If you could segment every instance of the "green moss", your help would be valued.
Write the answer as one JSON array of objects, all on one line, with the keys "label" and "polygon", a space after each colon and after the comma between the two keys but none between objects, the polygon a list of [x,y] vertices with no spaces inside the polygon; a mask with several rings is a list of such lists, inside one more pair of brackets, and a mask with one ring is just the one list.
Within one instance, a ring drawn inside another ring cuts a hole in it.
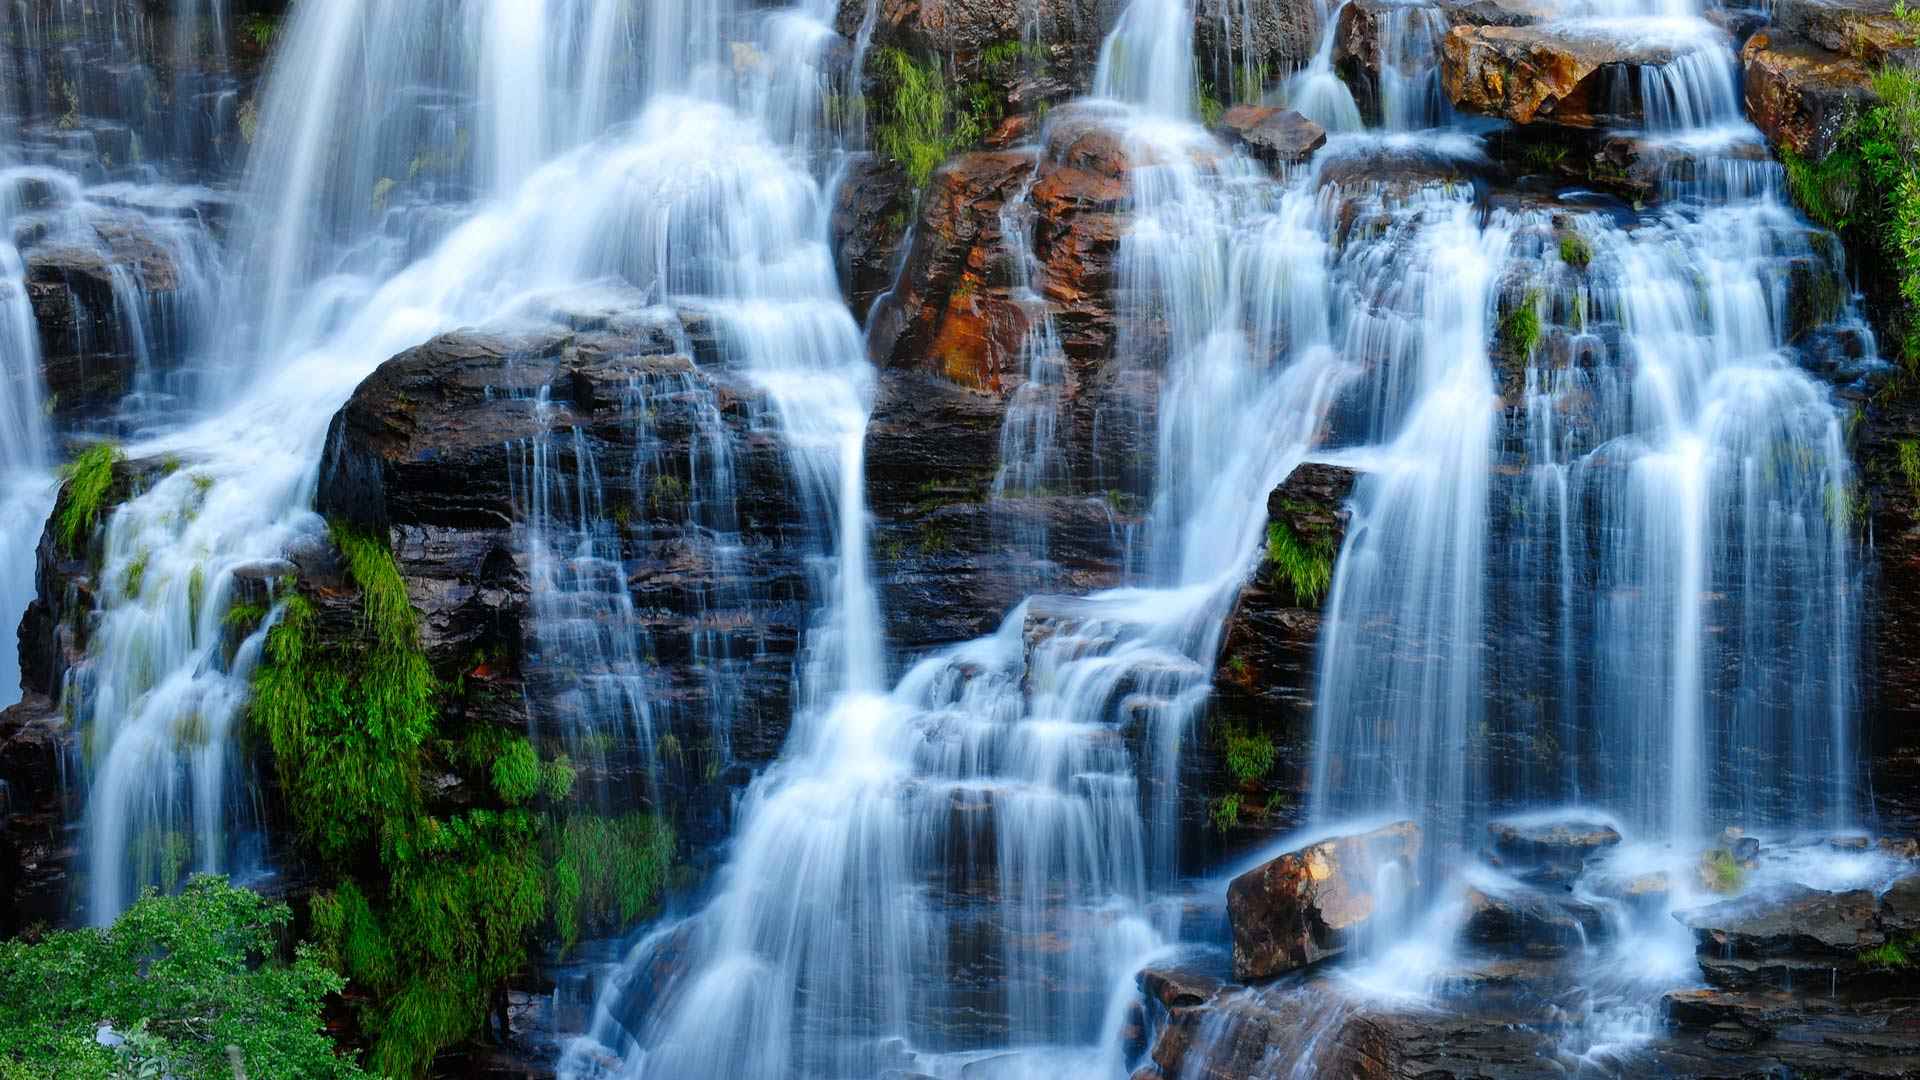
[{"label": "green moss", "polygon": [[1898,971],[1913,967],[1915,954],[1920,954],[1920,936],[1912,936],[1902,939],[1890,940],[1880,946],[1860,952],[1857,958],[1862,965],[1878,969]]},{"label": "green moss", "polygon": [[1232,792],[1212,802],[1209,806],[1209,817],[1212,825],[1219,832],[1224,834],[1238,825],[1242,800],[1239,792]]},{"label": "green moss", "polygon": [[654,816],[636,813],[610,819],[583,815],[570,816],[551,829],[555,928],[563,947],[570,947],[584,931],[613,931],[629,926],[652,907],[666,882],[675,843],[673,828]]},{"label": "green moss", "polygon": [[1583,234],[1571,229],[1561,233],[1559,240],[1559,254],[1562,262],[1576,269],[1584,270],[1590,265],[1593,258],[1593,251],[1590,243]]},{"label": "green moss", "polygon": [[1336,553],[1331,536],[1301,537],[1294,528],[1281,520],[1268,524],[1266,560],[1269,565],[1272,583],[1290,588],[1297,601],[1306,606],[1317,607],[1331,585]]},{"label": "green moss", "polygon": [[1277,759],[1277,747],[1265,734],[1244,732],[1236,728],[1228,728],[1225,734],[1225,759],[1230,773],[1236,782],[1243,786],[1250,786],[1258,783],[1270,773]]},{"label": "green moss", "polygon": [[1735,893],[1744,885],[1746,872],[1731,852],[1725,849],[1716,849],[1707,853],[1702,857],[1701,868],[1702,881],[1710,890],[1721,893]]},{"label": "green moss", "polygon": [[85,450],[64,471],[66,491],[55,525],[56,533],[62,548],[76,555],[93,534],[98,516],[113,482],[114,467],[123,459],[118,447],[110,443],[99,443]]},{"label": "green moss", "polygon": [[1897,445],[1899,469],[1910,493],[1916,501],[1920,503],[1920,439],[1901,440]]},{"label": "green moss", "polygon": [[142,550],[127,566],[122,579],[122,590],[129,599],[139,599],[144,582],[144,577],[150,561],[150,552]]},{"label": "green moss", "polygon": [[873,60],[881,91],[873,134],[875,148],[898,164],[917,188],[924,188],[937,168],[954,154],[980,140],[998,120],[991,87],[981,83],[969,88],[954,86],[938,61],[921,61],[902,49],[888,47],[877,50]]},{"label": "green moss", "polygon": [[1530,290],[1502,321],[1500,329],[1501,341],[1512,355],[1522,358],[1530,357],[1542,340],[1543,326],[1539,310],[1542,294],[1537,290]]},{"label": "green moss", "polygon": [[[687,493],[685,484],[677,477],[670,475],[661,475],[654,478],[650,486],[648,501],[650,510],[656,517],[673,518],[684,516],[687,504]],[[616,523],[618,520],[618,510],[616,510]]]},{"label": "green moss", "polygon": [[577,773],[569,756],[563,754],[541,765],[541,792],[549,801],[559,802],[568,798],[572,792],[577,778]]},{"label": "green moss", "polygon": [[539,759],[530,742],[523,738],[515,740],[492,761],[491,776],[494,790],[502,800],[510,805],[525,803],[540,792],[543,780]]}]

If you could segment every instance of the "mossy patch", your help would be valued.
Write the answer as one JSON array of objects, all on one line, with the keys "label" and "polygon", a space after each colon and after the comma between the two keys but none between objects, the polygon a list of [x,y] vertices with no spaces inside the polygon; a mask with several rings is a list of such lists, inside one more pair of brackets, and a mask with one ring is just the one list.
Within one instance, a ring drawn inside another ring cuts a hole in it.
[{"label": "mossy patch", "polygon": [[113,485],[115,467],[124,459],[121,451],[113,443],[98,443],[88,448],[63,470],[66,489],[55,524],[56,537],[62,548],[76,555],[92,536],[105,501]]},{"label": "mossy patch", "polygon": [[1323,533],[1305,535],[1284,520],[1269,523],[1265,556],[1271,584],[1289,589],[1302,606],[1317,608],[1331,586],[1337,551],[1333,536]]}]

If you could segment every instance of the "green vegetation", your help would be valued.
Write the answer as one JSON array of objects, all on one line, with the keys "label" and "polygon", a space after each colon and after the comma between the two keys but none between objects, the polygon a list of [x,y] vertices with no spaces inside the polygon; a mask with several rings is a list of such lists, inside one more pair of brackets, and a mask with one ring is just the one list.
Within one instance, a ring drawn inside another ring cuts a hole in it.
[{"label": "green vegetation", "polygon": [[1211,823],[1218,832],[1224,833],[1228,832],[1239,824],[1239,815],[1242,799],[1240,793],[1232,792],[1212,802],[1209,807],[1209,815]]},{"label": "green vegetation", "polygon": [[1738,892],[1744,883],[1746,872],[1731,852],[1725,849],[1716,849],[1706,853],[1701,859],[1701,878],[1704,885],[1712,891],[1724,894]]},{"label": "green vegetation", "polygon": [[114,467],[123,459],[118,447],[110,443],[98,443],[81,453],[63,472],[66,483],[66,491],[55,522],[56,534],[62,547],[71,554],[78,554],[81,548],[92,536],[98,516],[113,482]]},{"label": "green vegetation", "polygon": [[1914,955],[1920,952],[1920,936],[1912,936],[1899,940],[1890,940],[1880,946],[1862,951],[1857,958],[1863,965],[1873,968],[1898,971],[1914,967]]},{"label": "green vegetation", "polygon": [[130,599],[137,599],[141,593],[147,568],[150,561],[150,552],[142,550],[132,561],[125,570],[122,582],[124,594]]},{"label": "green vegetation", "polygon": [[550,830],[550,856],[553,867],[553,896],[555,933],[564,948],[571,948],[584,929],[605,932],[629,925],[647,912],[666,883],[676,839],[671,825],[651,815],[636,813],[614,818],[574,815]]},{"label": "green vegetation", "polygon": [[1920,502],[1920,439],[1901,440],[1897,445],[1899,468],[1910,492],[1916,502]]},{"label": "green vegetation", "polygon": [[[655,477],[651,483],[648,498],[649,508],[654,517],[671,518],[683,516],[687,506],[688,499],[686,486],[679,478],[671,475],[661,475]],[[616,508],[616,524],[618,524],[618,512]]]},{"label": "green vegetation", "polygon": [[1277,759],[1277,748],[1271,739],[1263,734],[1246,732],[1230,727],[1225,734],[1225,759],[1229,770],[1236,782],[1243,786],[1255,785],[1270,773]]},{"label": "green vegetation", "polygon": [[924,60],[896,47],[876,49],[872,63],[879,89],[874,109],[873,146],[903,169],[916,188],[923,190],[940,164],[989,135],[1005,118],[1005,92],[1028,58],[1029,48],[1017,40],[991,45],[981,53],[979,78],[967,83],[956,82],[938,59]]},{"label": "green vegetation", "polygon": [[1572,230],[1568,230],[1561,233],[1559,240],[1559,255],[1562,262],[1576,269],[1584,270],[1592,263],[1593,251],[1590,243],[1583,234]]},{"label": "green vegetation", "polygon": [[1880,299],[1892,310],[1888,322],[1893,351],[1904,366],[1909,384],[1920,372],[1920,317],[1916,317],[1916,305],[1920,305],[1920,172],[1913,163],[1920,160],[1920,72],[1890,67],[1876,74],[1871,85],[1877,102],[1858,114],[1840,133],[1833,151],[1816,161],[1790,152],[1782,152],[1791,191],[1808,216],[1846,237],[1854,249],[1863,252],[1869,269],[1862,276],[1872,281],[1875,267],[1884,267],[1883,277],[1892,285]]},{"label": "green vegetation", "polygon": [[1266,562],[1271,566],[1270,579],[1274,585],[1290,588],[1296,599],[1304,606],[1317,607],[1331,585],[1336,551],[1331,535],[1300,536],[1293,527],[1282,521],[1269,523],[1267,538]]},{"label": "green vegetation", "polygon": [[1539,290],[1529,290],[1517,306],[1512,309],[1501,322],[1500,339],[1510,353],[1521,358],[1530,357],[1543,338],[1543,325],[1539,310],[1542,296]]},{"label": "green vegetation", "polygon": [[[8,1080],[99,1080],[140,1077],[276,1077],[349,1080],[367,1075],[352,1061],[338,1056],[323,1027],[322,1004],[345,984],[311,949],[298,949],[291,963],[282,962],[278,946],[292,918],[289,908],[212,877],[196,877],[177,897],[145,896],[109,928],[56,933],[37,943],[15,940],[0,946],[0,1076]],[[102,1046],[95,1033],[104,1025],[125,1041],[114,1047]]]},{"label": "green vegetation", "polygon": [[278,29],[278,21],[257,13],[249,16],[241,28],[242,34],[262,51],[270,51]]},{"label": "green vegetation", "polygon": [[[631,850],[621,849],[619,862],[563,871],[548,861],[552,816],[528,804],[541,796],[564,797],[574,785],[571,761],[542,762],[527,738],[467,723],[463,709],[444,709],[462,690],[437,679],[420,647],[417,619],[390,548],[381,539],[336,526],[332,537],[361,593],[361,632],[347,641],[321,637],[313,602],[297,592],[283,603],[254,679],[253,726],[269,741],[298,833],[337,883],[312,906],[316,947],[367,995],[359,1020],[372,1041],[369,1065],[394,1078],[422,1075],[440,1049],[476,1034],[486,1020],[501,984],[520,967],[551,912],[562,937],[579,924],[577,903],[563,913],[550,910],[549,897],[573,881],[599,888],[599,874],[638,874]],[[451,774],[493,804],[440,810],[429,803],[425,777]],[[642,854],[664,867],[672,848],[669,834]],[[635,886],[622,884],[620,913],[636,910]],[[660,873],[639,879],[657,890]]]}]

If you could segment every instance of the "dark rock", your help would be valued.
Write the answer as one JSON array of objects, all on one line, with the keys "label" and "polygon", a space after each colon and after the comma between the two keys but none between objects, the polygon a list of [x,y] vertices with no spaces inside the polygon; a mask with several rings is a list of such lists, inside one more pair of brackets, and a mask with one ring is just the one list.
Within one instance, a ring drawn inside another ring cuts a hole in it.
[{"label": "dark rock", "polygon": [[1271,166],[1296,165],[1305,161],[1326,143],[1326,130],[1297,112],[1269,106],[1241,105],[1227,110],[1220,124],[1255,157]]},{"label": "dark rock", "polygon": [[864,322],[875,300],[894,283],[913,208],[913,194],[910,182],[898,167],[867,153],[851,158],[835,190],[831,226],[835,256],[841,284],[855,318]]},{"label": "dark rock", "polygon": [[1196,0],[1195,46],[1203,74],[1218,88],[1238,88],[1240,71],[1263,71],[1271,81],[1304,67],[1312,59],[1321,37],[1320,7],[1311,0]]},{"label": "dark rock", "polygon": [[[1342,953],[1380,908],[1398,904],[1405,897],[1375,895],[1383,881],[1400,881],[1409,893],[1415,888],[1421,841],[1420,829],[1411,822],[1403,822],[1371,833],[1330,839],[1281,856],[1231,881],[1228,891],[1228,908],[1233,937],[1233,967],[1235,979],[1264,980]],[[1397,867],[1398,874],[1382,874],[1389,867]]]},{"label": "dark rock", "polygon": [[1779,30],[1806,40],[1819,48],[1846,58],[1876,65],[1886,63],[1891,56],[1913,45],[1914,35],[1912,23],[1897,14],[1897,0],[1775,0],[1772,9],[1773,25]]},{"label": "dark rock", "polygon": [[1529,890],[1491,892],[1469,887],[1465,899],[1467,915],[1462,937],[1474,944],[1533,957],[1561,957],[1605,938],[1608,927],[1597,908],[1565,895],[1555,895]]},{"label": "dark rock", "polygon": [[1758,958],[1803,955],[1851,959],[1860,952],[1884,943],[1886,937],[1878,925],[1876,897],[1865,890],[1834,894],[1798,886],[1779,892],[1743,897],[1704,907],[1675,913],[1675,918],[1691,930],[1702,948],[1720,956]]},{"label": "dark rock", "polygon": [[0,936],[11,937],[37,925],[51,927],[62,924],[77,843],[71,823],[79,821],[83,791],[66,781],[77,764],[74,732],[49,697],[30,693],[19,704],[0,712]]}]

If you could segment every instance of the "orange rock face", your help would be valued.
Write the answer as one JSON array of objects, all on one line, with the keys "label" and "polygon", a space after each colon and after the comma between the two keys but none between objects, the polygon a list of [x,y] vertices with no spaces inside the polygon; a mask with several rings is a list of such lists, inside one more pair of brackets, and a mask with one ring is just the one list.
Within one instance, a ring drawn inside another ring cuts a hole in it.
[{"label": "orange rock face", "polygon": [[1395,904],[1400,898],[1377,895],[1382,886],[1411,891],[1415,883],[1422,837],[1418,826],[1408,820],[1367,834],[1330,839],[1279,857],[1233,880],[1228,889],[1228,912],[1233,938],[1233,968],[1235,979],[1253,981],[1269,979],[1344,952],[1382,906]]},{"label": "orange rock face", "polygon": [[1840,132],[1870,98],[1871,71],[1866,63],[1823,49],[1804,39],[1779,30],[1762,30],[1751,37],[1741,52],[1745,73],[1745,101],[1750,118],[1776,146],[1804,155],[1819,156],[1831,151]]},{"label": "orange rock face", "polygon": [[1486,25],[1455,27],[1444,40],[1442,74],[1445,91],[1458,109],[1502,117],[1521,124],[1544,122],[1585,129],[1606,127],[1635,119],[1616,115],[1603,68],[1623,66],[1671,63],[1676,52],[1668,47],[1625,44],[1616,39],[1568,32],[1547,27]]}]

